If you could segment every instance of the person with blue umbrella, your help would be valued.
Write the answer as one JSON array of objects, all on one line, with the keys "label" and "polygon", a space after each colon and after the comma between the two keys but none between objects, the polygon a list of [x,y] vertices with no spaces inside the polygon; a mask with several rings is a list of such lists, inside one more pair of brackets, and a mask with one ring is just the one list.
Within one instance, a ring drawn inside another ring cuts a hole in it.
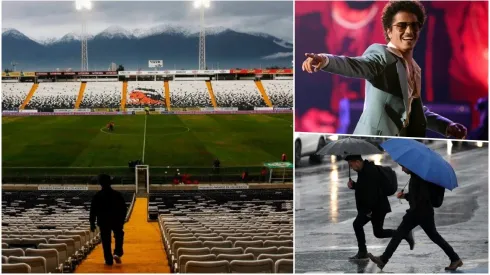
[{"label": "person with blue umbrella", "polygon": [[368,256],[382,270],[396,250],[401,241],[408,232],[420,225],[429,238],[440,247],[450,259],[450,264],[444,269],[453,271],[462,266],[463,262],[458,255],[442,236],[437,232],[434,219],[434,207],[438,207],[442,204],[444,193],[444,188],[451,190],[457,187],[457,179],[453,168],[440,155],[421,143],[414,140],[406,139],[391,139],[380,145],[391,157],[396,162],[401,166],[403,171],[411,176],[409,183],[409,193],[399,192],[396,197],[406,199],[409,203],[409,208],[393,237],[382,255],[377,257],[369,253]]}]

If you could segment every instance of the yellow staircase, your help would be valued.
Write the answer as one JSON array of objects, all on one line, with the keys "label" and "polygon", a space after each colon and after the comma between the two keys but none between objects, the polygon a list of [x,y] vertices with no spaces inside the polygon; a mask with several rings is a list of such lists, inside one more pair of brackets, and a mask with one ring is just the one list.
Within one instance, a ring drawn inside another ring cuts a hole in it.
[{"label": "yellow staircase", "polygon": [[273,106],[265,90],[261,81],[260,80],[256,80],[258,81],[255,81],[257,87],[262,95],[263,98],[265,103],[266,103],[268,107],[273,107]]},{"label": "yellow staircase", "polygon": [[[124,226],[124,250],[125,254],[122,258],[122,264],[115,264],[111,266],[104,265],[103,249],[102,244],[97,245],[93,251],[85,258],[74,272],[83,274],[92,273],[104,274],[117,273],[122,274],[129,273],[136,274],[147,273],[155,273],[159,274],[164,273],[171,273],[170,266],[166,252],[162,243],[162,237],[159,227],[158,222],[148,222],[148,198],[135,198],[133,209],[129,220]],[[112,248],[114,248],[114,239],[112,242]]]},{"label": "yellow staircase", "polygon": [[213,107],[215,108],[219,107],[218,106],[216,102],[216,98],[215,98],[211,83],[211,81],[207,80],[206,81],[206,85],[208,89],[209,95],[212,102]]},{"label": "yellow staircase", "polygon": [[82,82],[80,88],[76,103],[75,105],[75,109],[79,109],[79,107],[83,98],[83,95],[87,84],[86,82]]},{"label": "yellow staircase", "polygon": [[126,101],[127,91],[128,83],[127,81],[123,81],[123,86],[121,100],[121,111],[125,111],[125,107]]},{"label": "yellow staircase", "polygon": [[170,111],[171,107],[170,92],[170,90],[168,80],[165,80],[164,83],[164,87],[165,99],[166,103],[167,111]]},{"label": "yellow staircase", "polygon": [[29,103],[32,97],[37,89],[39,85],[38,83],[34,83],[29,92],[27,96],[22,104],[19,109],[22,110],[24,110],[25,106]]}]

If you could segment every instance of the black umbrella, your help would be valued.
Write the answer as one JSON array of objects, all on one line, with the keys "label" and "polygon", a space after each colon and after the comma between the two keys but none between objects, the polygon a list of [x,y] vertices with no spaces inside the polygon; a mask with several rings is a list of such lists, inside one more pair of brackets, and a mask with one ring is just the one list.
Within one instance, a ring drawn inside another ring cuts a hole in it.
[{"label": "black umbrella", "polygon": [[[372,144],[362,139],[347,137],[347,138],[336,140],[338,141],[333,141],[328,144],[318,151],[317,155],[331,155],[342,156],[344,157],[348,155],[361,155],[378,154],[383,152],[379,148]],[[350,167],[349,169],[349,180],[350,178]]]}]

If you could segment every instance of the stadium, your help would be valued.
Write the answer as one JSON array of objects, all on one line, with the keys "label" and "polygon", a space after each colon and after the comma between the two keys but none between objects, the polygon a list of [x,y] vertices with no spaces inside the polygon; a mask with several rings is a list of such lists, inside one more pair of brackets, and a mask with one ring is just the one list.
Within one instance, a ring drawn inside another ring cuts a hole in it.
[{"label": "stadium", "polygon": [[[224,273],[292,273],[293,247],[292,176],[293,90],[293,69],[206,69],[162,70],[162,60],[145,60],[150,70],[112,70],[102,71],[84,70],[82,53],[82,70],[16,71],[2,72],[2,273],[9,273]],[[101,188],[96,178],[101,174],[110,174],[112,188],[122,193],[127,209],[124,230],[124,256],[121,264],[104,265],[100,227],[92,232],[89,220],[92,198]]]}]

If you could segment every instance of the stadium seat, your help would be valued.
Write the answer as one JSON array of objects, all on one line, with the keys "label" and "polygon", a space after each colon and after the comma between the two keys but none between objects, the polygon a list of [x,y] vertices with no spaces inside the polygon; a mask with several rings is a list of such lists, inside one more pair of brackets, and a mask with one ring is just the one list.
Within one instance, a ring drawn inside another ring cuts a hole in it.
[{"label": "stadium seat", "polygon": [[234,247],[241,247],[245,249],[249,247],[256,247],[260,248],[263,247],[263,242],[258,240],[256,241],[237,241],[234,243]]},{"label": "stadium seat", "polygon": [[275,262],[275,273],[292,273],[294,272],[293,267],[293,260],[291,259],[281,259]]},{"label": "stadium seat", "polygon": [[8,249],[2,249],[2,256],[10,257],[11,256],[19,256],[17,257],[25,256],[24,250],[20,248],[12,248]]},{"label": "stadium seat", "polygon": [[243,236],[241,237],[227,237],[226,240],[228,240],[234,243],[238,241],[252,241],[252,237],[250,236]]},{"label": "stadium seat", "polygon": [[230,262],[222,260],[224,261],[213,261],[207,262],[191,261],[187,262],[185,269],[186,273],[229,273],[229,263]]},{"label": "stadium seat", "polygon": [[259,255],[264,254],[277,254],[278,250],[277,251],[277,247],[249,247],[245,249],[245,253],[250,253],[254,255],[255,259],[257,259]]},{"label": "stadium seat", "polygon": [[192,261],[197,261],[201,262],[210,261],[216,261],[216,256],[213,254],[209,254],[205,255],[181,255],[179,258],[178,268],[177,271],[179,271],[181,273],[186,273],[185,267],[186,267],[187,262]]},{"label": "stadium seat", "polygon": [[204,247],[207,247],[211,249],[216,247],[217,248],[231,248],[233,247],[233,243],[230,241],[204,241],[203,243]]},{"label": "stadium seat", "polygon": [[217,237],[198,237],[198,240],[203,242],[207,241],[211,241],[215,242],[224,241],[223,237],[219,236],[215,236]]},{"label": "stadium seat", "polygon": [[287,240],[281,240],[273,241],[268,240],[264,241],[264,247],[293,247],[293,241]]},{"label": "stadium seat", "polygon": [[279,247],[278,249],[278,253],[281,254],[294,253],[294,251],[293,247]]},{"label": "stadium seat", "polygon": [[225,260],[230,262],[234,260],[254,260],[254,255],[250,253],[246,254],[220,254],[218,255],[217,260]]},{"label": "stadium seat", "polygon": [[225,248],[215,247],[211,249],[211,253],[216,255],[225,254],[242,254],[244,253],[244,249],[240,247],[229,248]]},{"label": "stadium seat", "polygon": [[24,263],[29,265],[32,273],[47,273],[46,264],[46,259],[43,257],[38,256],[32,257],[25,257],[27,256],[22,257],[10,256],[8,259],[8,263],[11,264],[20,263]]},{"label": "stadium seat", "polygon": [[62,243],[58,243],[60,244],[41,244],[39,245],[39,249],[56,249],[58,253],[59,261],[60,264],[63,264],[63,270],[67,270],[70,271],[71,267],[71,258],[69,258],[67,250],[67,245]]},{"label": "stadium seat", "polygon": [[273,261],[270,259],[266,259],[262,260],[247,260],[249,261],[241,260],[234,260],[230,262],[230,269],[231,273],[274,273],[274,268]]},{"label": "stadium seat", "polygon": [[2,273],[31,273],[31,268],[28,264],[22,263],[11,263],[3,264],[2,262]]},{"label": "stadium seat", "polygon": [[46,269],[48,273],[59,273],[63,270],[63,266],[62,264],[60,265],[59,255],[56,249],[30,249],[30,248],[25,251],[26,256],[30,256],[35,257],[35,256],[44,257],[46,261]]},{"label": "stadium seat", "polygon": [[277,260],[284,259],[293,259],[293,253],[289,253],[285,254],[261,254],[256,258],[259,260],[265,259],[269,259],[273,260],[274,264]]}]

